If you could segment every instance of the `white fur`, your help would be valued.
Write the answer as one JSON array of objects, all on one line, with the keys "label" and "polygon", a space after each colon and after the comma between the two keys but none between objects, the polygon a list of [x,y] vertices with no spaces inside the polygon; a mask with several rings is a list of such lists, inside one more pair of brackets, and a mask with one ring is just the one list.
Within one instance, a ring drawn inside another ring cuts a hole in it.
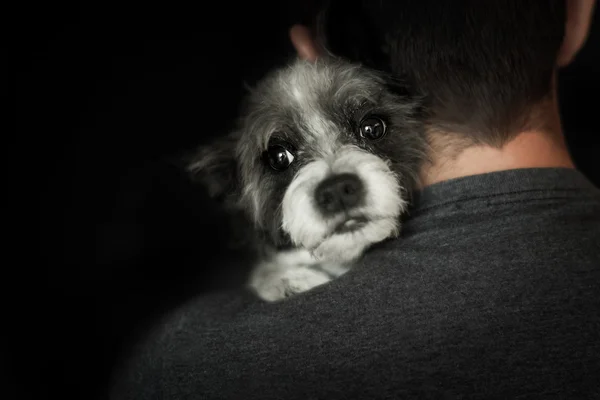
[{"label": "white fur", "polygon": [[[326,157],[309,163],[300,170],[285,193],[282,205],[283,209],[283,228],[299,248],[295,250],[276,253],[256,266],[250,278],[250,287],[265,301],[276,301],[297,293],[303,292],[326,283],[348,271],[351,265],[370,245],[398,235],[399,229],[399,216],[406,206],[406,202],[402,199],[398,183],[386,162],[374,155],[354,146],[345,146]],[[314,191],[320,182],[332,175],[343,173],[356,173],[365,185],[366,198],[363,206],[352,211],[352,215],[365,217],[370,221],[359,230],[336,234],[333,230],[349,216],[340,215],[327,219],[316,209],[314,202]],[[313,267],[319,263],[320,270]]]},{"label": "white fur", "polygon": [[323,266],[320,271],[312,267],[318,262],[305,248],[277,253],[255,266],[250,277],[249,285],[263,300],[274,301],[282,299],[296,293],[301,293],[328,282],[334,277],[340,276],[348,270],[344,266],[332,264]]},{"label": "white fur", "polygon": [[[317,260],[344,263],[352,262],[357,258],[371,245],[398,234],[400,213],[405,209],[406,203],[401,196],[400,189],[394,176],[387,163],[377,156],[354,146],[345,146],[329,156],[309,163],[300,170],[285,193],[282,205],[283,215],[283,228],[290,236],[295,245],[309,249]],[[364,227],[356,231],[343,233],[334,233],[335,228],[349,217],[340,215],[328,219],[324,218],[316,208],[314,202],[314,191],[319,183],[330,176],[342,173],[356,173],[365,186],[366,196],[364,205],[352,211],[353,216],[365,216],[369,221]]]},{"label": "white fur", "polygon": [[[318,148],[322,154],[329,154],[335,151],[339,129],[333,122],[328,119],[318,110],[314,107],[318,91],[314,86],[327,85],[328,76],[322,77],[320,74],[321,80],[315,80],[315,76],[311,75],[307,76],[305,70],[299,69],[297,73],[292,76],[289,88],[297,105],[296,110],[302,112],[302,118],[307,125],[306,135],[304,139],[309,142],[318,142]],[[309,71],[315,67],[309,66]]]}]

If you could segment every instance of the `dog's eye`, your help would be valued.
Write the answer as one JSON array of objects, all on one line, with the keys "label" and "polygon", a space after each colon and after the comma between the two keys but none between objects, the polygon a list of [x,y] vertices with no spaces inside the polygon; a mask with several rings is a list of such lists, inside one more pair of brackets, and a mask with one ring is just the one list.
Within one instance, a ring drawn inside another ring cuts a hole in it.
[{"label": "dog's eye", "polygon": [[269,164],[273,169],[278,171],[282,171],[288,168],[294,160],[294,155],[282,145],[271,145],[266,152],[266,157]]},{"label": "dog's eye", "polygon": [[360,136],[366,139],[373,141],[380,140],[385,136],[386,132],[386,126],[384,122],[380,118],[374,117],[367,117],[361,121],[360,126]]}]

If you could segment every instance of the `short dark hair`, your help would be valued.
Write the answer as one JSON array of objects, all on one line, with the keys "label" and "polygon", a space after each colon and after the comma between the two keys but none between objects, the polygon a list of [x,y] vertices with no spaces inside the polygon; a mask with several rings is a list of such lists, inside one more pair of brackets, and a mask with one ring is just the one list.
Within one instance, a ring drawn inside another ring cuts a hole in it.
[{"label": "short dark hair", "polygon": [[482,143],[500,146],[524,129],[543,128],[535,125],[541,121],[529,118],[533,105],[539,104],[551,94],[552,80],[556,57],[563,39],[566,13],[565,0],[331,0],[324,4],[326,11],[318,21],[319,39],[328,50],[340,56],[407,77],[425,96],[428,125],[434,131],[453,132],[473,143]]}]

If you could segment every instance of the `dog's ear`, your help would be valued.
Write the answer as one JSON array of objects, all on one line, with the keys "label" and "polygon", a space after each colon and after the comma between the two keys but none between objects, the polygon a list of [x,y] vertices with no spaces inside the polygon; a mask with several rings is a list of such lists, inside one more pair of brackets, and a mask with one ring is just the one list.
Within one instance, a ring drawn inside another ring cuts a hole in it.
[{"label": "dog's ear", "polygon": [[235,154],[236,152],[237,135],[234,133],[218,139],[209,144],[201,146],[194,152],[192,156],[186,159],[186,167],[191,176],[192,180],[201,184],[206,188],[210,197],[222,203],[229,203],[235,196],[238,190],[238,167]]}]

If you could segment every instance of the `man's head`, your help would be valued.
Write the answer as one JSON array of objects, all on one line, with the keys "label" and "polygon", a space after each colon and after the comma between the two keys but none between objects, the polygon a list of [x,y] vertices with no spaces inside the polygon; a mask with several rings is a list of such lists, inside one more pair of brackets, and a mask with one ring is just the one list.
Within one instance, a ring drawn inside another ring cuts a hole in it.
[{"label": "man's head", "polygon": [[301,61],[269,74],[252,92],[237,130],[225,138],[200,148],[189,167],[192,173],[208,187],[210,194],[236,209],[242,209],[258,230],[274,245],[290,244],[310,250],[318,259],[344,262],[354,260],[370,245],[398,234],[401,212],[405,210],[409,194],[415,184],[421,163],[426,156],[424,137],[418,115],[420,105],[418,96],[414,96],[404,83],[359,66],[331,59],[312,63]]},{"label": "man's head", "polygon": [[[326,3],[326,11],[316,23],[318,44],[339,55],[408,76],[414,84],[427,94],[429,117],[427,122],[429,131],[438,142],[448,144],[456,150],[473,145],[487,145],[500,148],[523,131],[550,131],[558,129],[546,115],[553,112],[553,80],[556,66],[567,64],[582,46],[588,31],[594,0],[407,0],[403,1],[331,0]],[[301,55],[311,59],[315,54],[301,29],[292,30],[292,39]]]}]

